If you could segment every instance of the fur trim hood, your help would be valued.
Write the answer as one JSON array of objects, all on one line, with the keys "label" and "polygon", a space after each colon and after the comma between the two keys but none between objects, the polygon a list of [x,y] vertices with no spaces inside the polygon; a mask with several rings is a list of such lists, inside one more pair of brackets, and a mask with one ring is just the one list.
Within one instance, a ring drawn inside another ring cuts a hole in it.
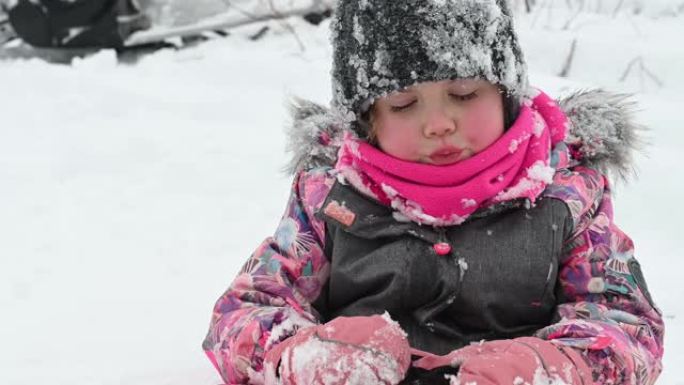
[{"label": "fur trim hood", "polygon": [[[570,127],[565,141],[571,146],[573,156],[580,164],[597,169],[613,179],[625,180],[635,173],[634,153],[643,150],[645,143],[641,136],[646,129],[635,122],[634,115],[636,105],[627,94],[616,94],[597,89],[578,91],[557,101],[570,120]],[[294,97],[290,104],[292,123],[287,130],[287,151],[293,156],[284,170],[293,174],[303,170],[323,166],[333,166],[337,159],[337,154],[344,131],[347,130],[343,117],[337,116],[332,110],[316,103]]]}]

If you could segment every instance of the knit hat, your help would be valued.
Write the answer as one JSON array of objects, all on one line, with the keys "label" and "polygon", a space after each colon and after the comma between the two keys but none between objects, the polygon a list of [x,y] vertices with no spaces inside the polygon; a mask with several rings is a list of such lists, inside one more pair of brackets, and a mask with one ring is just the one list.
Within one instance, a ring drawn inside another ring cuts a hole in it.
[{"label": "knit hat", "polygon": [[333,47],[333,92],[332,109],[362,137],[367,135],[361,115],[370,108],[375,99],[417,83],[462,78],[481,78],[501,87],[504,92],[504,110],[508,120],[515,114],[527,89],[527,69],[514,31],[511,12],[506,0],[338,0],[331,24],[331,36]]}]

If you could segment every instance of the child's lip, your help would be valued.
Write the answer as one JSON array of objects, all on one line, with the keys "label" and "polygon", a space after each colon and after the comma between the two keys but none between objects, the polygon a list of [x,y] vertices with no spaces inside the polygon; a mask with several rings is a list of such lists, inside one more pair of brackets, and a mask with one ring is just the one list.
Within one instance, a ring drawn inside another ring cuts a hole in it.
[{"label": "child's lip", "polygon": [[454,146],[443,146],[433,152],[429,155],[430,159],[436,164],[446,164],[453,163],[460,159],[463,150],[458,148]]}]

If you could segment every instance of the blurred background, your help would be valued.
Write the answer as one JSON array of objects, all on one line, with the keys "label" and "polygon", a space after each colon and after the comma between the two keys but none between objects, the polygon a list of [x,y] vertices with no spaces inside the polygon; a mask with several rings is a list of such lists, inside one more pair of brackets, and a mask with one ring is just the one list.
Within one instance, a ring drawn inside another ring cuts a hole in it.
[{"label": "blurred background", "polygon": [[[0,36],[0,384],[107,385],[217,384],[221,381],[200,348],[214,304],[259,242],[274,231],[288,196],[291,176],[280,171],[287,162],[284,128],[290,122],[285,101],[294,94],[326,105],[330,99],[331,48],[328,37],[330,1],[290,0],[149,0],[109,2],[99,9],[94,0],[47,6],[40,1],[1,0]],[[638,177],[616,186],[616,222],[632,237],[649,286],[666,319],[665,370],[658,384],[684,385],[684,255],[679,226],[684,213],[680,202],[684,187],[678,161],[684,142],[682,107],[684,103],[684,0],[514,0],[516,23],[534,84],[557,98],[574,90],[598,87],[632,94],[639,107],[635,117],[647,127],[648,150],[638,156]]]}]

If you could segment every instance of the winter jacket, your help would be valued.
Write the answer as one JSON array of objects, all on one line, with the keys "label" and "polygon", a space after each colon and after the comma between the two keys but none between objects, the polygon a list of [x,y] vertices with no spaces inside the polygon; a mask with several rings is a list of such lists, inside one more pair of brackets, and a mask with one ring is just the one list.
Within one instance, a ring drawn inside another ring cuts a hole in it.
[{"label": "winter jacket", "polygon": [[[203,348],[227,384],[263,384],[263,353],[303,327],[327,321],[341,315],[366,315],[387,312],[403,326],[413,347],[442,354],[479,339],[500,339],[532,335],[580,349],[592,369],[595,381],[604,384],[653,384],[661,370],[664,327],[661,314],[651,298],[629,237],[614,224],[610,188],[606,173],[620,174],[629,168],[630,152],[637,146],[636,127],[629,118],[629,105],[620,97],[598,91],[575,94],[560,102],[573,123],[566,141],[552,151],[552,163],[557,169],[553,181],[533,208],[519,200],[483,210],[461,225],[443,228],[434,228],[395,220],[392,211],[340,182],[333,167],[335,127],[325,109],[308,103],[295,110],[295,145],[305,154],[292,161],[297,172],[285,213],[274,235],[264,241],[244,265],[234,282],[217,302]],[[437,256],[431,247],[440,241],[454,245],[450,256]]]}]

